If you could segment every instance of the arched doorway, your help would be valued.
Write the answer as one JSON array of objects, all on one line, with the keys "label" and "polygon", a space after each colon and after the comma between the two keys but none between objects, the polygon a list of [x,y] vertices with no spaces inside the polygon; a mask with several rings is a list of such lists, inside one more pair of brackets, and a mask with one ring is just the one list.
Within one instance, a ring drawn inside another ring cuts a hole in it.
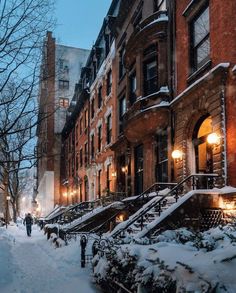
[{"label": "arched doorway", "polygon": [[193,135],[193,143],[195,155],[195,172],[198,173],[212,173],[213,171],[213,158],[212,149],[211,145],[209,145],[207,141],[207,137],[211,132],[212,134],[212,120],[210,115],[204,115],[198,122],[195,127]]}]

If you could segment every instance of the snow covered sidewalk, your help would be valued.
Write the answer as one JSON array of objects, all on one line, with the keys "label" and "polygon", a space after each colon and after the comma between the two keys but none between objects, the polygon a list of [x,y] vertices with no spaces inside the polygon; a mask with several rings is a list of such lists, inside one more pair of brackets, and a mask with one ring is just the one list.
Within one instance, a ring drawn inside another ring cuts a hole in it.
[{"label": "snow covered sidewalk", "polygon": [[72,243],[68,246],[56,249],[46,240],[46,236],[34,225],[31,237],[26,237],[25,226],[9,226],[7,230],[4,228],[0,228],[0,293],[49,293],[53,292],[60,293],[64,292],[77,293],[88,293],[99,292],[98,288],[91,282],[91,272],[90,268],[80,269],[80,251],[79,242]]}]

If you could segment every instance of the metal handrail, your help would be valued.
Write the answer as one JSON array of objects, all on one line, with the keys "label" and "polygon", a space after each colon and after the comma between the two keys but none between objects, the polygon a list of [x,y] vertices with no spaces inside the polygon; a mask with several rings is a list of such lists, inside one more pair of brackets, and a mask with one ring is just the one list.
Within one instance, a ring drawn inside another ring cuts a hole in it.
[{"label": "metal handrail", "polygon": [[177,203],[178,197],[178,189],[182,188],[185,182],[186,183],[189,179],[193,179],[193,183],[192,184],[193,190],[197,187],[196,183],[195,178],[201,177],[214,178],[218,177],[218,174],[192,174],[188,176],[181,181],[174,187],[165,195],[162,198],[151,204],[130,221],[123,227],[119,230],[118,230],[111,236],[114,238],[115,238],[128,228],[135,222],[139,219],[143,217],[148,211],[159,204],[159,215],[161,212],[161,204],[166,198],[172,194],[173,193]]},{"label": "metal handrail", "polygon": [[[144,198],[146,194],[147,196],[148,198],[149,193],[151,193],[154,187],[156,192],[157,190],[158,192],[157,187],[162,185],[163,186],[170,186],[177,185],[177,183],[169,183],[157,182],[153,184],[139,195],[134,199],[126,205],[125,205],[124,209],[127,209],[132,206],[134,201],[138,201],[139,199],[143,197]],[[110,223],[114,218],[120,214],[120,211],[116,213],[113,216],[108,219],[102,224],[100,226],[95,228],[96,229],[91,230],[91,233],[95,233],[96,232],[106,225]],[[123,200],[122,202],[124,203]]]}]

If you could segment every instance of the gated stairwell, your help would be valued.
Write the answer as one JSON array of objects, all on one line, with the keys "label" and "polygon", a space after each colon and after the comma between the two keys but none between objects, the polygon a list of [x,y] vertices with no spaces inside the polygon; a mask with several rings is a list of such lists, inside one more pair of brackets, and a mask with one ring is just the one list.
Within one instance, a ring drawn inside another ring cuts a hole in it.
[{"label": "gated stairwell", "polygon": [[[178,202],[181,197],[191,190],[204,189],[212,189],[214,186],[214,179],[219,176],[216,174],[194,174],[188,176],[175,186],[171,189],[167,191],[159,191],[156,197],[145,205],[126,221],[120,224],[111,232],[110,236],[116,239],[119,237],[125,237],[125,235],[134,235],[138,233],[144,229],[148,224],[153,223],[159,218],[161,219],[161,215],[163,215],[163,212],[174,208],[173,204]],[[220,214],[212,220],[206,220],[210,213],[202,213],[202,220],[203,229],[207,229],[218,223],[221,219]]]}]

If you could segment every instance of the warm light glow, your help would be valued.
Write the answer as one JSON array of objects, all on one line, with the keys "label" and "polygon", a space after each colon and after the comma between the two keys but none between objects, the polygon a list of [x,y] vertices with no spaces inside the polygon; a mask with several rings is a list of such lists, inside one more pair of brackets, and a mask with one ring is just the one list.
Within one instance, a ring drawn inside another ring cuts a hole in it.
[{"label": "warm light glow", "polygon": [[67,197],[68,196],[67,192],[64,192],[63,195],[63,197]]},{"label": "warm light glow", "polygon": [[127,166],[123,166],[121,169],[121,170],[123,173],[127,172]]},{"label": "warm light glow", "polygon": [[38,213],[40,211],[40,207],[37,207],[36,210]]},{"label": "warm light glow", "polygon": [[117,222],[123,222],[124,220],[124,216],[125,215],[121,214],[117,216],[116,221]]},{"label": "warm light glow", "polygon": [[216,133],[212,133],[208,135],[207,138],[207,142],[212,145],[216,145],[220,143],[220,138]]},{"label": "warm light glow", "polygon": [[7,196],[6,199],[8,201],[11,199],[10,196]]},{"label": "warm light glow", "polygon": [[222,197],[220,197],[219,200],[219,207],[224,210],[232,210],[236,209],[236,205],[234,201],[233,200],[231,201],[224,201]]},{"label": "warm light glow", "polygon": [[114,172],[116,171],[112,172],[111,176],[112,174],[112,177],[116,177],[116,172]]},{"label": "warm light glow", "polygon": [[74,190],[73,192],[74,196],[76,194],[76,190]]},{"label": "warm light glow", "polygon": [[174,150],[172,153],[172,158],[176,160],[182,159],[182,151],[178,150]]}]

